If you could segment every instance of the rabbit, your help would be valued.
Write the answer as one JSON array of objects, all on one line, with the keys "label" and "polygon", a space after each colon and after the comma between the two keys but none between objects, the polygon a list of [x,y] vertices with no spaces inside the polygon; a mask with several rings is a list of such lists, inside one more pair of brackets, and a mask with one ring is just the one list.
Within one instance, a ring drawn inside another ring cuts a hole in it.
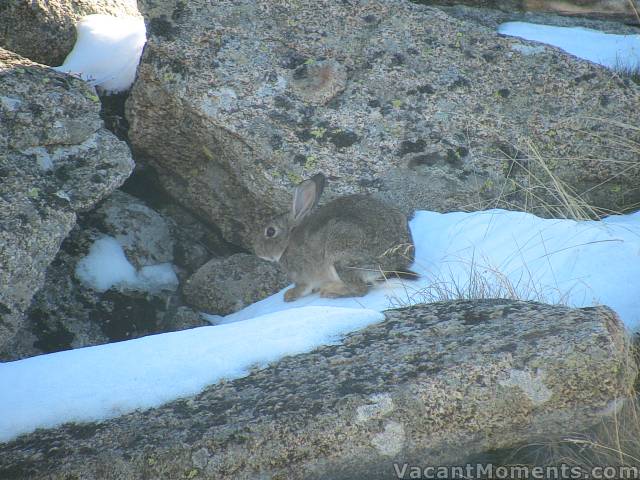
[{"label": "rabbit", "polygon": [[371,282],[391,276],[412,279],[418,275],[408,269],[414,258],[414,246],[406,218],[401,212],[370,196],[359,194],[340,197],[314,210],[324,189],[325,177],[319,173],[295,187],[291,211],[271,218],[261,225],[255,235],[253,245],[256,255],[267,260],[278,262],[285,268],[294,286],[285,292],[284,301],[290,302],[318,290],[321,297],[335,297],[364,296],[369,290]]}]

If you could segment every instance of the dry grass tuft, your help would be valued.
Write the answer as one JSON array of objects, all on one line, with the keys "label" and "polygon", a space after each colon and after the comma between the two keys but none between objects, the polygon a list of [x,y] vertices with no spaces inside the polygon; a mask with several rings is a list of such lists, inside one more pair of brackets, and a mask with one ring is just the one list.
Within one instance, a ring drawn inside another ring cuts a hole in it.
[{"label": "dry grass tuft", "polygon": [[[499,157],[484,159],[493,162],[505,162],[504,179],[499,182],[486,179],[482,185],[478,179],[478,200],[460,208],[471,211],[495,208],[524,211],[548,218],[561,218],[577,220],[599,219],[609,215],[634,211],[640,209],[640,202],[636,201],[640,187],[632,188],[626,178],[640,173],[640,127],[610,119],[583,115],[578,118],[567,118],[556,126],[570,131],[585,144],[601,145],[609,152],[605,158],[586,155],[581,158],[554,158],[543,155],[538,145],[531,139],[523,139],[518,145],[503,143]],[[570,185],[565,178],[571,176],[571,170],[585,169],[600,177],[596,183],[582,188]],[[608,204],[612,198],[619,207],[611,209],[596,206],[599,199],[609,198]],[[482,198],[485,190],[492,191],[491,198]],[[491,185],[486,189],[485,184]]]},{"label": "dry grass tuft", "polygon": [[[567,305],[571,291],[562,291],[555,288],[544,290],[537,285],[531,272],[525,268],[521,276],[514,281],[497,267],[492,265],[487,258],[474,258],[469,261],[465,261],[467,274],[466,278],[462,281],[456,278],[452,272],[438,275],[427,274],[426,285],[409,282],[403,282],[403,291],[402,296],[395,295],[389,299],[393,307],[398,308],[418,303],[428,303],[444,301],[494,299],[527,300],[555,304]],[[452,259],[456,264],[463,260]]]}]

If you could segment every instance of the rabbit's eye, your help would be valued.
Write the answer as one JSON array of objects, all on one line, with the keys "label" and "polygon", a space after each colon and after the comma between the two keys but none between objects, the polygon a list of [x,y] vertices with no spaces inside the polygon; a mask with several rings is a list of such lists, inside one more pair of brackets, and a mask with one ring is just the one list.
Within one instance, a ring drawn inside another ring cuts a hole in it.
[{"label": "rabbit's eye", "polygon": [[276,230],[274,227],[270,226],[265,231],[265,233],[266,237],[270,238],[276,235]]}]

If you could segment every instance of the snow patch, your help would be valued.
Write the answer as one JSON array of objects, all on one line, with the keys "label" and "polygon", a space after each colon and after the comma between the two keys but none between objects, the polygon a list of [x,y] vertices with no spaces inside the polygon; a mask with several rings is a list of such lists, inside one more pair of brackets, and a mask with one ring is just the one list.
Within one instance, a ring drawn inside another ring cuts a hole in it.
[{"label": "snow patch", "polygon": [[39,428],[51,428],[67,422],[99,421],[139,409],[156,407],[174,399],[196,394],[204,388],[221,380],[245,377],[254,366],[262,367],[285,356],[308,352],[324,344],[336,344],[345,334],[383,320],[385,315],[372,310],[319,307],[307,307],[259,317],[233,324],[203,327],[164,334],[149,336],[128,341],[66,351],[0,364],[0,412],[11,412],[0,416],[0,441],[6,441]]},{"label": "snow patch", "polygon": [[508,22],[501,24],[498,28],[498,33],[544,43],[557,47],[572,55],[615,70],[635,70],[640,68],[640,35],[630,35],[610,34],[591,29],[579,27],[562,27],[528,23],[524,22]]},{"label": "snow patch", "polygon": [[178,286],[178,280],[171,264],[167,263],[142,267],[138,273],[133,265],[128,261],[122,247],[114,237],[105,236],[95,241],[91,247],[88,255],[78,262],[75,272],[77,278],[85,284],[97,291],[103,292],[114,286],[126,289],[154,292],[166,289],[173,290]]},{"label": "snow patch", "polygon": [[129,16],[119,17],[99,14],[84,16],[76,25],[77,33],[77,40],[74,47],[65,60],[64,65],[53,68],[58,71],[78,76],[92,85],[100,87],[109,92],[114,93],[130,89],[135,79],[137,67],[146,41],[146,30],[143,18]]}]

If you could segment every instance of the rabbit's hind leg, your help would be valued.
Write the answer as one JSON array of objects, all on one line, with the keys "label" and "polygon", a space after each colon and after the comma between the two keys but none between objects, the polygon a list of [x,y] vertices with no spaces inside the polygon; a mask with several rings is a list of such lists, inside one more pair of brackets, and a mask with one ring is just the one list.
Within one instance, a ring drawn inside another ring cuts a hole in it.
[{"label": "rabbit's hind leg", "polygon": [[345,268],[346,269],[336,268],[336,271],[339,281],[330,282],[324,285],[320,290],[320,295],[323,297],[350,297],[363,296],[368,292],[369,288],[366,282],[364,281],[360,272],[356,270]]},{"label": "rabbit's hind leg", "polygon": [[322,286],[319,291],[321,297],[328,298],[332,298],[347,297],[352,295],[347,285],[342,282],[336,282],[328,282]]}]

